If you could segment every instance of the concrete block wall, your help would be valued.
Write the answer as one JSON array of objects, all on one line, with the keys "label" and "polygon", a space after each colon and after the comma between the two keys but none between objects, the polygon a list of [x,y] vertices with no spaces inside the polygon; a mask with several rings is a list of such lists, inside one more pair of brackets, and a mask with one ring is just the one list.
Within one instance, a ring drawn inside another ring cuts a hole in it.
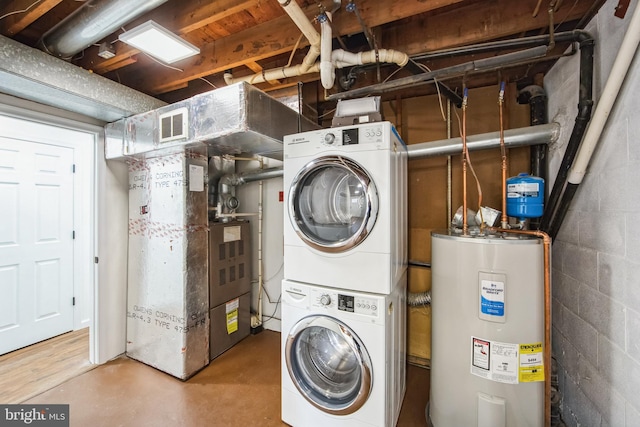
[{"label": "concrete block wall", "polygon": [[[563,419],[568,426],[600,426],[623,427],[640,426],[640,238],[639,234],[640,198],[640,123],[640,59],[637,53],[593,157],[586,177],[579,189],[553,247],[552,338],[553,354],[558,363]],[[578,93],[578,55],[560,61],[545,78],[544,84],[549,98],[549,119],[558,121],[564,126],[560,143],[550,149],[550,172],[557,170],[576,116]],[[596,38],[594,92],[596,104],[605,84],[637,2],[632,2],[624,20],[613,16],[618,0],[608,0],[586,29]]]}]

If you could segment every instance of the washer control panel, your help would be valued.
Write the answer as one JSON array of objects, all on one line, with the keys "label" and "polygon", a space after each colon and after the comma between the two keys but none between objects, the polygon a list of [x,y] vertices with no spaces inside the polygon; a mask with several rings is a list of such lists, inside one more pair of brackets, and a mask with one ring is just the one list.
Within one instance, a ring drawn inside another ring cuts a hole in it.
[{"label": "washer control panel", "polygon": [[343,291],[336,291],[324,289],[313,289],[311,293],[311,298],[310,302],[313,307],[320,308],[324,308],[330,311],[335,311],[339,312],[352,313],[374,317],[378,317],[383,305],[379,298],[361,294],[353,294]]}]

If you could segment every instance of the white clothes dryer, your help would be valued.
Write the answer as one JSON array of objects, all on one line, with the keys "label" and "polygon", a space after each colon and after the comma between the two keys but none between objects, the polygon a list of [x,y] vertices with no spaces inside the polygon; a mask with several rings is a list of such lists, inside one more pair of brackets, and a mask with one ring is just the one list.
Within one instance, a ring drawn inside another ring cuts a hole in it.
[{"label": "white clothes dryer", "polygon": [[405,271],[407,262],[407,154],[406,147],[390,122],[371,123],[312,131],[284,137],[284,177],[285,199],[284,250],[284,277],[290,280],[343,289],[384,294],[389,292]]},{"label": "white clothes dryer", "polygon": [[282,286],[282,421],[295,427],[392,427],[396,425],[406,388],[406,273],[387,295],[347,291],[284,280]]}]

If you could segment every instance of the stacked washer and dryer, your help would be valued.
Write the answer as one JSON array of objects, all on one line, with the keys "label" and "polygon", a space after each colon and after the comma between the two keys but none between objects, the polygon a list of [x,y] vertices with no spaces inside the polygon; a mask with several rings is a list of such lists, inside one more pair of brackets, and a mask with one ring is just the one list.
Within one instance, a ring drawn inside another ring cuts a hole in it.
[{"label": "stacked washer and dryer", "polygon": [[282,288],[282,420],[293,426],[351,427],[366,426],[390,427],[396,425],[406,387],[407,188],[407,150],[390,122],[375,122],[331,128],[292,135],[284,137],[285,222],[284,227],[284,278]]}]

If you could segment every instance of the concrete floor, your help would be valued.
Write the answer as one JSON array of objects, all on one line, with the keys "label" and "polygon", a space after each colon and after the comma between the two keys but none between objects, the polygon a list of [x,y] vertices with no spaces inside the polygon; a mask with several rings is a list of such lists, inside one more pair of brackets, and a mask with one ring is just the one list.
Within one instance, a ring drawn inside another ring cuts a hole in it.
[{"label": "concrete floor", "polygon": [[[283,426],[280,417],[281,398],[280,391],[280,333],[265,331],[257,335],[249,336],[190,379],[184,382],[141,363],[122,357],[100,366],[38,396],[24,403],[53,404],[61,403],[70,405],[70,425],[77,427],[92,426],[96,427],[133,426],[178,426],[182,427],[201,426]],[[429,390],[429,370],[408,365],[407,376],[407,390],[398,426],[426,426],[424,412]]]}]

